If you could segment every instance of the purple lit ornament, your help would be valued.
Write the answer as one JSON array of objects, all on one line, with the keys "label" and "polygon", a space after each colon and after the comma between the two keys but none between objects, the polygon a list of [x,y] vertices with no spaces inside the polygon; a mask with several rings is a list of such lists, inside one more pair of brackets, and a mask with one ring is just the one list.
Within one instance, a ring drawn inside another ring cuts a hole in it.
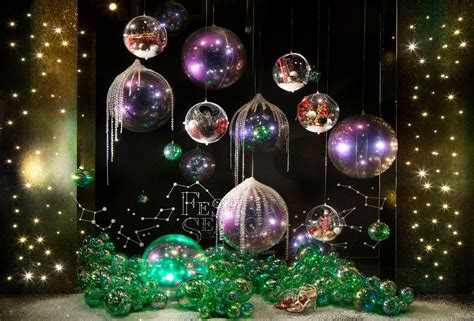
[{"label": "purple lit ornament", "polygon": [[216,215],[218,219],[220,236],[225,242],[234,248],[244,252],[249,252],[258,253],[269,249],[276,245],[287,232],[288,226],[288,210],[285,201],[274,189],[259,182],[252,177],[250,177],[234,188],[224,196],[219,204]]},{"label": "purple lit ornament", "polygon": [[215,160],[211,154],[201,149],[197,148],[190,151],[184,155],[181,159],[179,167],[183,176],[187,179],[193,182],[198,181],[202,182],[208,180],[213,174],[215,170]]},{"label": "purple lit ornament", "polygon": [[117,77],[112,84],[109,90],[107,98],[109,112],[112,117],[127,129],[134,132],[150,132],[157,129],[167,122],[170,117],[174,101],[173,93],[171,87],[164,77],[152,70],[144,67],[137,58],[134,64]]},{"label": "purple lit ornament", "polygon": [[186,25],[188,21],[188,14],[184,6],[179,3],[172,1],[168,1],[161,3],[158,7],[156,16],[160,22],[170,36],[175,35],[181,31]]},{"label": "purple lit ornament", "polygon": [[163,76],[156,72],[143,66],[137,58],[133,64],[115,78],[108,91],[107,96],[106,123],[106,140],[107,178],[109,162],[113,162],[114,158],[114,146],[118,140],[123,128],[140,133],[150,132],[157,129],[167,122],[171,115],[174,107],[174,98],[172,90],[169,84]]},{"label": "purple lit ornament", "polygon": [[189,36],[183,46],[181,57],[183,70],[189,79],[195,84],[203,88],[206,87],[210,90],[216,90],[226,88],[234,84],[242,75],[245,69],[246,63],[246,53],[242,41],[231,31],[222,27],[212,26],[199,29]]},{"label": "purple lit ornament", "polygon": [[367,178],[374,177],[381,174],[389,168],[395,160],[398,148],[398,144],[396,134],[389,124],[382,119],[372,115],[362,114],[348,117],[338,124],[331,132],[329,138],[328,153],[332,163],[339,171],[348,176],[356,178]]}]

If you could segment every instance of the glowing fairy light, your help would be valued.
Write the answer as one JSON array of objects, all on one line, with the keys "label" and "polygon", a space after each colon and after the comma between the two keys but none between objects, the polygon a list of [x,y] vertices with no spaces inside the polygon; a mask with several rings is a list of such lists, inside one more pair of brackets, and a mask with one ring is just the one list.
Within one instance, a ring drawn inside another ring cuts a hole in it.
[{"label": "glowing fairy light", "polygon": [[414,51],[417,49],[418,49],[418,47],[416,43],[412,42],[407,45],[408,50],[413,52]]}]

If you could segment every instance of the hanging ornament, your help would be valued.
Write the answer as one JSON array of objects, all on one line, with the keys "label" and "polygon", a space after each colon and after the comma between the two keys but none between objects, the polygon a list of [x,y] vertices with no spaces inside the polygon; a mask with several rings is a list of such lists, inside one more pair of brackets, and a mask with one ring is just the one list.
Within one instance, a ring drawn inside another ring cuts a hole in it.
[{"label": "hanging ornament", "polygon": [[339,115],[339,107],[335,101],[328,95],[317,92],[317,93],[306,96],[297,106],[297,116],[299,123],[307,130],[319,134],[330,130],[337,122]]},{"label": "hanging ornament", "polygon": [[183,46],[181,56],[183,69],[188,78],[195,84],[200,87],[212,90],[224,89],[232,85],[239,80],[245,70],[246,62],[246,53],[242,41],[231,31],[222,27],[212,26],[199,29],[189,36]]},{"label": "hanging ornament", "polygon": [[126,47],[131,53],[140,58],[148,59],[154,57],[163,51],[167,43],[167,35],[165,27],[161,25],[160,21],[150,16],[142,15],[143,16],[138,16],[132,19],[126,26],[123,33],[123,40]]},{"label": "hanging ornament", "polygon": [[192,239],[184,235],[174,234],[170,234],[162,236],[150,244],[144,252],[142,261],[141,270],[142,275],[145,280],[156,282],[162,291],[163,291],[169,296],[174,294],[177,287],[180,283],[189,279],[195,275],[201,273],[206,274],[207,268],[204,252],[199,244]]},{"label": "hanging ornament", "polygon": [[106,112],[107,122],[106,126],[107,142],[107,160],[113,162],[114,154],[114,144],[118,141],[118,137],[121,132],[123,127],[131,131],[140,133],[153,131],[159,128],[169,119],[174,107],[174,98],[172,90],[166,79],[156,72],[143,66],[137,58],[132,65],[119,75],[115,79],[108,91],[107,98],[107,108]]},{"label": "hanging ornament", "polygon": [[[239,165],[242,160],[242,167],[244,167],[244,157],[245,149],[269,152],[280,148],[286,144],[286,151],[289,152],[289,125],[285,114],[276,106],[267,101],[259,92],[253,99],[241,107],[234,115],[231,121],[229,133],[231,137],[231,156],[234,152],[234,163],[235,179],[237,184]],[[287,161],[287,171],[290,165]]]},{"label": "hanging ornament", "polygon": [[367,178],[374,177],[381,174],[387,170],[395,160],[398,148],[398,144],[396,134],[389,124],[381,118],[372,115],[362,114],[348,117],[338,124],[331,132],[329,138],[328,154],[331,161],[336,168],[345,175],[356,178]]},{"label": "hanging ornament", "polygon": [[389,237],[390,233],[390,229],[388,225],[382,222],[378,221],[376,222],[371,224],[368,229],[368,234],[371,239],[377,242],[386,240]]},{"label": "hanging ornament", "polygon": [[76,185],[83,188],[87,186],[93,182],[94,181],[94,177],[92,173],[88,170],[81,166],[71,175],[71,178]]},{"label": "hanging ornament", "polygon": [[272,188],[261,183],[252,177],[245,180],[225,195],[219,204],[216,215],[218,219],[220,237],[228,244],[234,248],[244,252],[258,253],[269,249],[276,245],[287,232],[288,226],[288,210],[285,202],[281,196]]},{"label": "hanging ornament", "polygon": [[273,70],[273,78],[276,84],[281,88],[286,91],[293,92],[298,90],[304,87],[308,83],[311,71],[311,67],[305,57],[300,54],[291,52],[282,56],[278,59],[274,65]]},{"label": "hanging ornament", "polygon": [[169,143],[164,147],[163,152],[164,157],[169,160],[176,160],[180,158],[182,154],[182,150],[180,146],[173,141]]},{"label": "hanging ornament", "polygon": [[160,22],[162,26],[166,29],[168,35],[171,36],[178,34],[188,23],[188,14],[184,6],[174,1],[167,1],[162,3],[158,7],[156,16]]},{"label": "hanging ornament", "polygon": [[224,109],[215,103],[205,101],[200,103],[199,103],[190,108],[186,115],[184,123],[185,124],[185,128],[189,136],[195,141],[199,143],[207,144],[216,142],[222,138],[226,132],[228,127],[228,120],[227,115]]},{"label": "hanging ornament", "polygon": [[145,204],[149,201],[149,197],[146,195],[144,191],[143,191],[138,195],[137,200],[137,202],[140,204]]},{"label": "hanging ornament", "polygon": [[182,175],[187,179],[193,182],[198,181],[203,182],[209,179],[213,174],[215,170],[215,160],[211,154],[199,148],[197,148],[190,151],[183,156],[181,160],[179,165]]},{"label": "hanging ornament", "polygon": [[344,225],[337,211],[329,205],[324,204],[315,207],[308,212],[305,223],[305,225],[310,236],[319,241],[326,242],[334,240],[342,231]]},{"label": "hanging ornament", "polygon": [[321,77],[321,72],[318,70],[317,70],[315,66],[313,66],[310,73],[309,77],[308,82],[313,83],[318,83]]}]

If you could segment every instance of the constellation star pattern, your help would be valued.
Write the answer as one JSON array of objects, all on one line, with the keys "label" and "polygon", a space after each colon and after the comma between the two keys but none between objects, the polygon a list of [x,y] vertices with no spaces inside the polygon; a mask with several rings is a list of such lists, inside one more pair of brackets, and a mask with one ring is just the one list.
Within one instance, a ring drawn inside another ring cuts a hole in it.
[{"label": "constellation star pattern", "polygon": [[[353,191],[354,192],[358,195],[362,196],[365,200],[364,205],[366,207],[377,208],[375,209],[383,210],[384,205],[387,199],[388,198],[382,198],[378,197],[368,196],[355,189],[350,185],[345,185],[338,183],[337,186],[339,187],[343,187]],[[372,200],[376,200],[377,201],[377,205],[372,205],[368,203]],[[381,205],[380,201],[382,201]]]},{"label": "constellation star pattern", "polygon": [[[79,219],[79,221],[89,222],[91,224],[95,226],[101,230],[104,231],[111,228],[112,226],[116,221],[115,219],[111,219],[110,222],[109,226],[100,226],[97,222],[96,218],[97,214],[108,211],[106,207],[104,207],[100,210],[95,211],[84,208],[78,201],[73,192],[69,193],[75,201],[79,209],[81,209],[81,213]],[[90,214],[92,216],[90,219],[84,218],[85,216]]]}]

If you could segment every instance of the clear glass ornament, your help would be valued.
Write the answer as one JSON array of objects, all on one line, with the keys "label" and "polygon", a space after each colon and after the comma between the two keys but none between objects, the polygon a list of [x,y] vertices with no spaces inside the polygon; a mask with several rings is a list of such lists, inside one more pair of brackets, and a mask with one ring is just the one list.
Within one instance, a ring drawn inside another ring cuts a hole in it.
[{"label": "clear glass ornament", "polygon": [[188,78],[197,86],[211,90],[217,90],[226,88],[238,81],[245,71],[246,63],[246,53],[245,48],[241,40],[231,30],[216,26],[210,26],[198,30],[191,34],[185,42],[182,49],[181,58],[183,70]]},{"label": "clear glass ornament", "polygon": [[182,175],[187,179],[192,182],[198,181],[203,182],[209,179],[214,173],[216,164],[213,156],[209,153],[199,148],[197,148],[188,152],[182,157],[179,165]]},{"label": "clear glass ornament", "polygon": [[184,6],[174,1],[167,1],[162,3],[158,7],[156,16],[160,22],[162,26],[164,26],[167,32],[170,36],[174,35],[182,30],[187,24],[189,19],[188,14]]},{"label": "clear glass ornament", "polygon": [[190,108],[185,117],[185,123],[184,121],[185,128],[190,138],[199,143],[208,144],[216,142],[222,138],[225,134],[229,124],[227,115],[224,109],[215,103],[205,101],[200,103],[199,103]]},{"label": "clear glass ornament", "polygon": [[170,118],[174,108],[174,98],[172,89],[166,79],[158,73],[143,66],[137,58],[132,65],[123,72],[117,76],[109,88],[107,96],[106,121],[107,174],[108,172],[108,164],[114,160],[114,145],[118,140],[118,138],[124,128],[134,132],[143,133],[153,131],[164,125]]},{"label": "clear glass ornament", "polygon": [[242,165],[242,180],[244,179],[245,159],[245,150],[252,150],[269,152],[281,148],[286,144],[287,160],[287,170],[289,170],[289,124],[286,115],[277,106],[269,103],[259,92],[253,99],[241,107],[234,115],[231,121],[229,133],[230,135],[231,165],[234,158],[234,173],[235,183],[238,184],[239,166]]},{"label": "clear glass ornament", "polygon": [[291,52],[282,56],[278,59],[274,65],[273,70],[273,78],[276,84],[281,88],[286,91],[293,92],[298,90],[304,87],[308,83],[310,75],[311,70],[311,66],[304,56],[300,54]]},{"label": "clear glass ornament", "polygon": [[398,147],[397,135],[390,125],[381,118],[367,114],[360,114],[351,116],[338,123],[329,135],[328,144],[328,155],[332,163],[339,171],[348,176],[356,178],[368,178],[378,176],[387,170],[393,163],[396,158]]},{"label": "clear glass ornament", "polygon": [[339,107],[335,101],[328,95],[317,92],[317,93],[306,96],[303,99],[297,106],[297,116],[299,123],[307,130],[319,134],[327,131],[334,127],[339,117]]},{"label": "clear glass ornament", "polygon": [[127,24],[123,33],[123,40],[126,47],[131,53],[140,58],[146,59],[154,57],[161,53],[167,45],[167,33],[165,27],[156,19],[150,16],[142,15],[134,18],[129,22]]},{"label": "clear glass ornament", "polygon": [[315,207],[308,212],[305,223],[306,228],[311,237],[315,238],[317,240],[325,242],[332,241],[341,233],[344,226],[344,222],[341,218],[336,210],[328,205],[324,204]]},{"label": "clear glass ornament", "polygon": [[288,226],[288,211],[286,203],[280,195],[272,188],[259,182],[252,177],[250,177],[234,188],[224,196],[219,204],[216,215],[218,219],[220,238],[234,248],[244,252],[258,253],[269,249],[276,245],[287,232]]}]

